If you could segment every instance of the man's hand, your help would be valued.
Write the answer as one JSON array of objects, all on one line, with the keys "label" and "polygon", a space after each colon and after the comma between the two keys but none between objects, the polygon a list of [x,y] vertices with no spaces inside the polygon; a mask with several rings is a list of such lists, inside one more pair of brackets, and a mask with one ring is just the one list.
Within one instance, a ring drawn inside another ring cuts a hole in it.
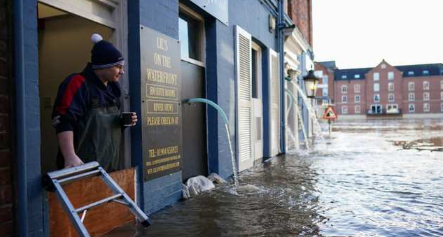
[{"label": "man's hand", "polygon": [[138,120],[137,115],[135,112],[132,112],[132,117],[131,115],[132,122],[132,126],[135,126]]},{"label": "man's hand", "polygon": [[82,165],[84,164],[82,160],[75,154],[72,155],[68,157],[64,157],[65,162],[64,163],[64,168],[68,168],[76,166]]}]

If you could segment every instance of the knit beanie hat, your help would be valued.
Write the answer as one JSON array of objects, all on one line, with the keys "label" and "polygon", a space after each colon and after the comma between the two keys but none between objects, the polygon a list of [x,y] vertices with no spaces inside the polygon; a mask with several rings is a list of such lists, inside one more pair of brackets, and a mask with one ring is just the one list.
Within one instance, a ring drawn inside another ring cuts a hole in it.
[{"label": "knit beanie hat", "polygon": [[91,51],[91,61],[93,69],[101,69],[111,67],[117,65],[124,65],[124,59],[122,55],[119,50],[114,47],[110,42],[106,41],[98,34],[92,34],[91,39],[94,45]]}]

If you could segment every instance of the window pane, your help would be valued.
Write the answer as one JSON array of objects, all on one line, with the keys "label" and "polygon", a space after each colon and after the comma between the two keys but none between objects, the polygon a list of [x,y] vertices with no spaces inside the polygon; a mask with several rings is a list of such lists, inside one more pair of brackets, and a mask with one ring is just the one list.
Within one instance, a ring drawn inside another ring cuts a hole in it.
[{"label": "window pane", "polygon": [[258,98],[257,84],[257,52],[255,49],[251,49],[252,57],[252,98]]},{"label": "window pane", "polygon": [[201,61],[201,54],[200,50],[201,46],[200,37],[201,29],[201,25],[199,21],[188,16],[180,13],[179,18],[179,39],[181,42],[181,48],[182,58],[189,58]]}]

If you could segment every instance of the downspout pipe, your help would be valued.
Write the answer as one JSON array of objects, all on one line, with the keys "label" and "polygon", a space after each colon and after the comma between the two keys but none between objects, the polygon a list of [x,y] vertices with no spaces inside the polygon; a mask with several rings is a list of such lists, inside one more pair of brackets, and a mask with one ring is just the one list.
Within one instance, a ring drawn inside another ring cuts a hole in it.
[{"label": "downspout pipe", "polygon": [[285,86],[284,71],[284,37],[283,32],[285,27],[284,18],[284,0],[278,0],[278,10],[277,37],[277,41],[279,54],[279,58],[280,64],[279,62],[280,88],[280,147],[281,153],[286,154],[286,138],[285,109],[285,95],[284,91]]},{"label": "downspout pipe", "polygon": [[22,237],[26,237],[28,233],[28,223],[27,218],[28,214],[27,189],[27,140],[25,123],[26,125],[25,97],[26,93],[25,88],[26,82],[25,84],[24,41],[24,17],[23,13],[24,5],[23,0],[13,0],[13,11],[14,15],[13,19],[14,35],[14,67],[16,87],[15,95],[16,97],[16,126],[17,150],[16,148],[17,156],[17,181],[18,203],[17,202],[18,214],[17,220],[18,226],[18,236]]}]

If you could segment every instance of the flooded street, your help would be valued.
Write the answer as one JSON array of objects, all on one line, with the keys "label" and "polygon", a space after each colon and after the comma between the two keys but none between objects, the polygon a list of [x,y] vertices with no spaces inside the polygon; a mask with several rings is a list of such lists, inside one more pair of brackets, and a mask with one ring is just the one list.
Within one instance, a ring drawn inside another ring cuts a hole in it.
[{"label": "flooded street", "polygon": [[311,151],[301,151],[274,158],[239,175],[241,188],[236,190],[231,186],[219,186],[214,190],[167,208],[151,216],[154,225],[146,229],[137,228],[130,224],[106,236],[293,236],[297,235],[308,236],[443,236],[443,142],[443,119],[425,120],[395,120],[341,121],[335,123],[331,139],[325,131],[325,140],[317,139]]}]

